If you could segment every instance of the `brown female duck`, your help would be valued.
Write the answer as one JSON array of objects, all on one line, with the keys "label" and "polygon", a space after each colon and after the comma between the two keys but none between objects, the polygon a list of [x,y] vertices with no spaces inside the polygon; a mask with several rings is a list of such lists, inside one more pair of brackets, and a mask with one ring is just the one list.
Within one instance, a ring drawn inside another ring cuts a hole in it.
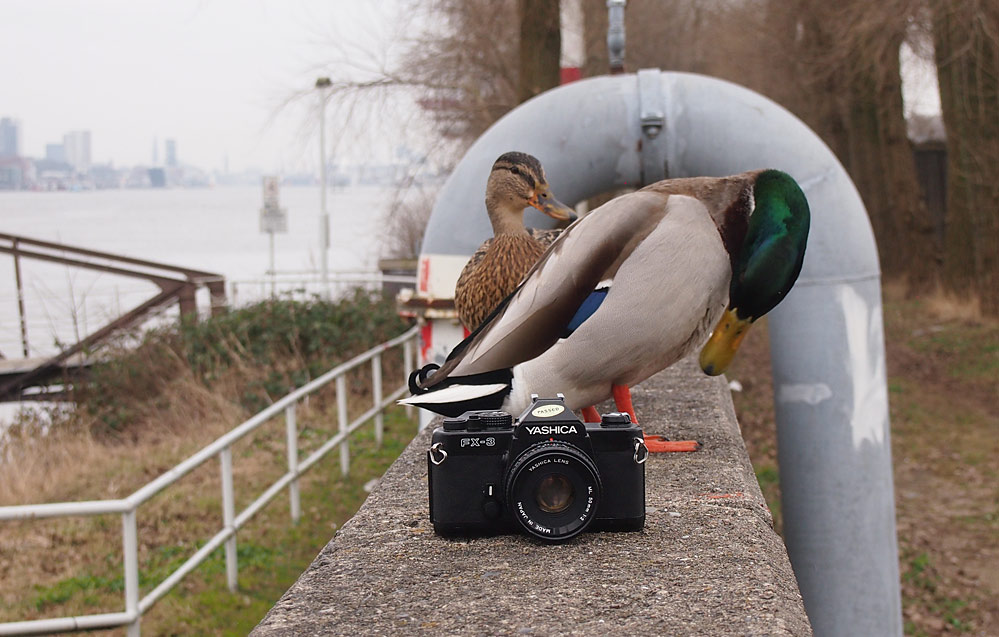
[{"label": "brown female duck", "polygon": [[460,320],[469,331],[474,331],[493,310],[518,286],[525,275],[559,234],[561,230],[538,230],[525,228],[523,223],[524,209],[531,206],[559,221],[575,221],[575,213],[552,196],[542,165],[534,156],[518,152],[509,152],[500,156],[494,163],[487,183],[485,203],[494,233],[473,255],[463,270],[457,282],[455,294],[455,306]]}]

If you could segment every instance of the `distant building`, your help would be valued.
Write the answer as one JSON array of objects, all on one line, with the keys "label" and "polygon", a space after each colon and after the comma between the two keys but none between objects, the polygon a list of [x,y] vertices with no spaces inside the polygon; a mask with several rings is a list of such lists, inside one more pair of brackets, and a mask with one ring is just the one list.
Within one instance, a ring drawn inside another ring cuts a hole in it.
[{"label": "distant building", "polygon": [[87,173],[91,165],[91,135],[90,131],[72,131],[64,135],[63,143],[65,155],[65,159],[73,168],[78,173]]},{"label": "distant building", "polygon": [[34,180],[34,164],[27,158],[11,156],[0,157],[0,190],[20,190],[25,188],[29,188]]},{"label": "distant building", "polygon": [[166,139],[164,143],[165,163],[166,167],[176,167],[177,165],[176,141],[173,139]]},{"label": "distant building", "polygon": [[115,169],[113,165],[109,164],[96,164],[91,167],[89,176],[94,188],[98,189],[121,188],[125,177],[122,171]]},{"label": "distant building", "polygon": [[156,168],[148,168],[148,174],[150,186],[156,188],[162,188],[167,185],[165,172],[163,168],[156,167]]},{"label": "distant building", "polygon": [[20,122],[9,117],[5,117],[0,120],[0,157],[17,157],[21,155],[20,141]]},{"label": "distant building", "polygon": [[149,171],[148,167],[136,166],[125,171],[124,176],[123,186],[127,188],[146,188],[150,187],[151,183],[149,175]]},{"label": "distant building", "polygon": [[74,170],[72,166],[66,162],[56,160],[44,159],[34,161],[36,171],[35,182],[35,187],[41,190],[53,191],[56,190],[67,190],[72,188],[74,181]]},{"label": "distant building", "polygon": [[58,162],[62,163],[66,162],[66,154],[64,144],[50,143],[46,144],[45,155],[45,159],[52,162]]}]

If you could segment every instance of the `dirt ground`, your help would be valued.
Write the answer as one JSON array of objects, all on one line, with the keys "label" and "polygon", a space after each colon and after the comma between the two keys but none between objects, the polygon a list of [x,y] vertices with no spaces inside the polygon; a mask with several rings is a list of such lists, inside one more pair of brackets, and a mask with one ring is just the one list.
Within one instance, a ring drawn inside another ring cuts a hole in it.
[{"label": "dirt ground", "polygon": [[[884,305],[897,520],[905,634],[924,636],[958,634],[999,636],[999,360],[999,323],[978,319],[944,303],[903,299],[889,287]],[[748,336],[728,377],[741,383],[742,390],[733,394],[743,433],[758,476],[780,527],[775,432],[767,330],[758,328]]]}]

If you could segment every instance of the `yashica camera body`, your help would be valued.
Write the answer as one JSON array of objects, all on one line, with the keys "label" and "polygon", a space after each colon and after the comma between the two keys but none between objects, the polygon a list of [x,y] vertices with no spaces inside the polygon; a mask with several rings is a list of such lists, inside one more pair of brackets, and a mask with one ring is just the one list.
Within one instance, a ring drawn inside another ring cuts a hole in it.
[{"label": "yashica camera body", "polygon": [[428,457],[431,520],[437,533],[449,535],[513,532],[519,530],[546,541],[564,541],[585,530],[642,530],[645,518],[645,492],[644,463],[648,455],[641,429],[632,423],[627,414],[604,414],[601,423],[583,424],[565,405],[561,395],[554,399],[534,399],[515,424],[511,415],[501,411],[470,411],[457,418],[448,418],[434,431]]}]

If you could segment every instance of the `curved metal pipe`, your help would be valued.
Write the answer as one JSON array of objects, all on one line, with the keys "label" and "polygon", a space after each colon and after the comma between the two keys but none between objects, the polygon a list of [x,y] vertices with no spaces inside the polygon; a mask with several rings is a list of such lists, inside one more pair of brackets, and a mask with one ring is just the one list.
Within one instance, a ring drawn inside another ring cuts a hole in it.
[{"label": "curved metal pipe", "polygon": [[[802,185],[812,208],[811,230],[803,271],[794,289],[769,318],[783,503],[785,540],[812,625],[817,635],[902,635],[879,269],[872,229],[857,190],[829,148],[796,117],[769,99],[734,84],[698,75],[644,70],[637,75],[597,77],[556,88],[518,107],[491,127],[469,150],[443,188],[428,225],[421,260],[471,253],[490,233],[482,196],[492,161],[504,151],[519,150],[535,154],[544,165],[556,196],[569,204],[620,186],[638,186],[659,178],[701,175],[718,176],[767,167],[785,170]],[[446,296],[448,275],[439,280],[437,296]],[[541,227],[545,223],[538,214],[527,220]]]}]

